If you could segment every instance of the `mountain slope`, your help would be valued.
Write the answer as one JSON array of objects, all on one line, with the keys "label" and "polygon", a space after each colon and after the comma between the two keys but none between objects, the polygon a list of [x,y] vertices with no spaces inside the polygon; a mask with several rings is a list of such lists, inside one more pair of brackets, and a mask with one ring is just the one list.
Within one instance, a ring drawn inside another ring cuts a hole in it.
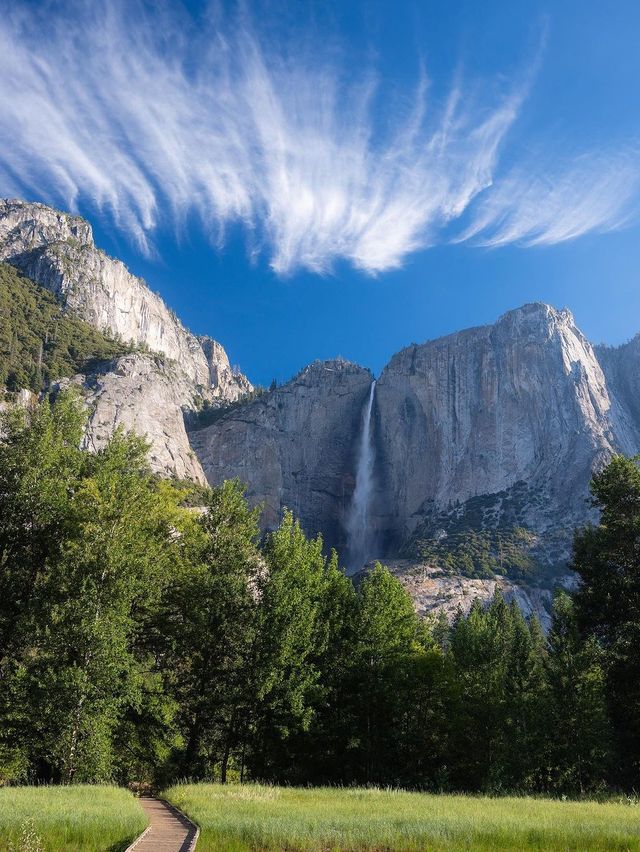
[{"label": "mountain slope", "polygon": [[95,359],[107,359],[126,353],[131,347],[112,339],[78,318],[65,313],[55,297],[8,264],[0,262],[0,386],[6,386],[9,391],[27,389],[37,392],[54,380],[73,375],[86,367]]},{"label": "mountain slope", "polygon": [[[151,463],[159,472],[205,481],[200,464],[191,450],[184,426],[184,414],[206,405],[219,405],[235,401],[253,389],[248,379],[232,370],[224,348],[211,338],[198,338],[189,332],[156,294],[152,293],[144,282],[130,273],[123,264],[96,248],[89,223],[41,204],[12,200],[0,201],[0,260],[6,261],[37,285],[31,284],[32,311],[28,347],[36,352],[37,368],[17,374],[14,365],[7,369],[5,379],[10,387],[28,386],[37,392],[70,375],[72,365],[79,373],[72,381],[82,389],[91,408],[87,438],[88,446],[99,446],[119,424],[146,436],[151,443]],[[59,356],[50,364],[50,326],[55,312],[59,344],[63,328],[74,326],[74,358]],[[93,339],[93,364],[79,356]],[[11,295],[12,310],[17,309],[17,293]]]}]

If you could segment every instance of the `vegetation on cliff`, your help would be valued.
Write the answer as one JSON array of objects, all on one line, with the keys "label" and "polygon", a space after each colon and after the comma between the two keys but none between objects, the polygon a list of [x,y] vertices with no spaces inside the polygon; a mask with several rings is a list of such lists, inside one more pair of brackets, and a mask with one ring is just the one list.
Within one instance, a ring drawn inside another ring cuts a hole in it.
[{"label": "vegetation on cliff", "polygon": [[29,279],[7,263],[0,263],[0,386],[6,386],[9,391],[29,389],[38,393],[52,381],[86,370],[93,360],[107,360],[131,350],[129,346],[110,338],[87,323],[65,312],[55,296]]},{"label": "vegetation on cliff", "polygon": [[324,556],[321,538],[308,539],[289,512],[264,542],[258,534],[257,513],[247,507],[242,488],[236,481],[202,492],[206,513],[184,509],[185,490],[150,474],[142,440],[119,432],[95,455],[78,450],[84,415],[73,396],[62,394],[55,404],[7,415],[0,452],[0,780],[5,781],[150,781],[162,785],[183,777],[210,780],[254,780],[288,784],[377,784],[445,791],[592,793],[633,784],[640,764],[636,644],[639,604],[640,471],[632,460],[616,459],[594,483],[594,496],[603,510],[603,524],[578,535],[574,563],[584,582],[577,599],[558,593],[550,636],[497,595],[486,610],[477,604],[453,623],[420,620],[401,584],[379,565],[355,588],[339,569],[336,555]]},{"label": "vegetation on cliff", "polygon": [[448,574],[483,579],[505,576],[515,581],[526,582],[535,578],[536,583],[554,588],[563,561],[550,559],[550,554],[557,554],[567,550],[571,541],[572,530],[556,530],[543,536],[530,529],[527,515],[532,506],[542,504],[545,498],[520,481],[509,489],[493,494],[479,495],[441,511],[428,510],[413,534],[404,545],[403,554],[409,558],[419,559]]},{"label": "vegetation on cliff", "polygon": [[204,429],[250,402],[262,396],[266,393],[265,389],[258,384],[249,391],[236,400],[230,401],[217,401],[213,404],[207,399],[203,399],[202,406],[199,410],[189,412],[186,423],[188,431],[192,432]]}]

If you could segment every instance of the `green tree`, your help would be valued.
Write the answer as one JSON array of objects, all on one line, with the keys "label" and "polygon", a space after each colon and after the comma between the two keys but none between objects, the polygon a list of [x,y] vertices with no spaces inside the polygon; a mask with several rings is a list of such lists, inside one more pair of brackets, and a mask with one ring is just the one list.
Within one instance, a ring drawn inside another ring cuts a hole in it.
[{"label": "green tree", "polygon": [[485,611],[479,601],[474,602],[468,615],[458,617],[451,633],[449,654],[452,665],[451,703],[448,712],[451,719],[450,780],[455,789],[496,791],[535,789],[539,782],[541,738],[544,727],[544,704],[545,680],[542,662],[544,645],[538,622],[527,625],[516,603],[508,605],[497,591],[491,603]]},{"label": "green tree", "polygon": [[287,768],[292,767],[292,753],[299,736],[310,729],[314,716],[321,675],[321,659],[327,648],[331,634],[331,620],[327,618],[327,588],[336,580],[337,558],[334,553],[328,560],[323,554],[323,538],[308,539],[290,512],[286,511],[279,528],[268,536],[263,551],[266,567],[258,585],[259,602],[257,636],[253,669],[256,708],[252,729],[251,769],[255,777],[264,779],[283,778]]},{"label": "green tree", "polygon": [[[176,535],[185,511],[177,509],[180,493],[150,475],[145,458],[146,446],[140,439],[116,433],[104,450],[94,455],[78,451],[82,418],[77,401],[64,396],[51,409],[46,401],[31,415],[9,418],[7,439],[0,449],[3,460],[2,498],[9,509],[0,520],[3,561],[2,580],[7,596],[3,598],[3,710],[16,721],[12,729],[28,751],[38,774],[67,781],[111,778],[113,759],[113,733],[126,707],[140,703],[144,684],[144,669],[135,649],[137,634],[164,583],[173,560]],[[19,625],[14,637],[7,640],[7,620],[13,613]]]},{"label": "green tree", "polygon": [[599,524],[580,531],[575,537],[572,567],[580,575],[581,583],[575,597],[579,627],[585,636],[594,638],[604,650],[610,712],[616,733],[623,782],[635,785],[640,771],[640,611],[640,470],[637,459],[615,456],[603,471],[592,479],[591,488],[594,503],[601,511]]},{"label": "green tree", "polygon": [[357,779],[367,783],[388,783],[397,779],[401,770],[398,747],[406,718],[408,693],[411,689],[415,660],[424,650],[421,640],[424,636],[410,597],[400,582],[378,562],[362,581],[358,591],[350,680],[350,700],[355,718],[354,743],[357,747],[355,757]]},{"label": "green tree", "polygon": [[52,293],[32,281],[7,263],[0,263],[0,386],[5,386],[11,391],[27,388],[38,393],[51,382],[75,374],[91,365],[94,360],[110,359],[131,350],[131,346],[110,338],[82,320],[64,312],[63,307]]},{"label": "green tree", "polygon": [[72,506],[73,535],[67,540],[44,591],[50,612],[37,668],[39,681],[49,699],[46,703],[46,716],[52,754],[66,780],[108,778],[112,776],[112,735],[125,707],[140,705],[144,681],[133,647],[136,634],[165,583],[173,562],[175,529],[179,525],[178,494],[165,483],[157,483],[146,468],[146,445],[138,438],[116,433],[104,450],[94,455],[86,454],[84,476],[76,488]]},{"label": "green tree", "polygon": [[79,448],[85,418],[71,395],[62,395],[54,407],[44,404],[31,411],[15,407],[4,417],[0,428],[5,435],[0,447],[0,668],[11,657],[15,657],[34,630],[40,616],[38,590],[55,560],[59,558],[72,526],[70,515],[73,491],[84,464],[84,457]]},{"label": "green tree", "polygon": [[509,606],[509,625],[504,678],[504,728],[502,734],[502,750],[500,782],[505,789],[528,791],[540,789],[544,757],[544,742],[548,735],[546,672],[544,666],[546,655],[546,643],[537,617],[532,615],[528,624],[517,603],[513,600]]},{"label": "green tree", "polygon": [[246,735],[247,717],[252,711],[252,664],[255,642],[258,586],[263,566],[257,546],[259,510],[249,510],[244,497],[244,487],[237,481],[229,481],[205,494],[205,511],[199,522],[199,533],[182,542],[185,551],[180,570],[176,572],[166,590],[155,627],[158,653],[168,690],[179,704],[178,720],[184,746],[178,758],[178,771],[184,776],[227,780],[228,770]]},{"label": "green tree", "polygon": [[451,720],[450,767],[449,778],[454,788],[460,790],[484,790],[500,784],[501,734],[504,718],[504,682],[506,658],[506,632],[509,616],[508,609],[501,596],[497,595],[492,604],[490,613],[484,611],[479,601],[475,601],[467,616],[460,614],[453,625],[449,651],[452,667],[451,702],[448,713]]},{"label": "green tree", "polygon": [[272,760],[273,770],[282,782],[300,784],[341,783],[351,778],[348,759],[353,727],[353,720],[348,702],[345,698],[345,682],[350,668],[354,638],[356,595],[353,584],[338,567],[337,560],[333,554],[325,563],[317,590],[316,624],[306,662],[315,675],[305,695],[307,713],[304,724],[295,724],[287,729],[286,737],[280,739],[278,745],[278,764]]},{"label": "green tree", "polygon": [[570,596],[560,590],[554,598],[553,624],[549,636],[549,654],[546,661],[549,688],[548,717],[549,728],[545,744],[549,755],[548,784],[552,790],[567,793],[581,793],[592,792],[604,786],[610,766],[612,740],[606,705],[606,687],[602,651],[592,636],[583,641],[578,628],[574,604]]},{"label": "green tree", "polygon": [[72,528],[70,519],[72,495],[83,464],[83,457],[78,448],[84,419],[73,399],[63,395],[55,407],[41,405],[33,410],[13,409],[4,417],[0,428],[4,436],[0,449],[0,762],[4,765],[3,778],[7,780],[18,777],[24,780],[38,750],[41,727],[34,716],[40,711],[37,696],[31,695],[27,670],[33,662],[34,650],[48,616],[48,602],[43,592]]}]

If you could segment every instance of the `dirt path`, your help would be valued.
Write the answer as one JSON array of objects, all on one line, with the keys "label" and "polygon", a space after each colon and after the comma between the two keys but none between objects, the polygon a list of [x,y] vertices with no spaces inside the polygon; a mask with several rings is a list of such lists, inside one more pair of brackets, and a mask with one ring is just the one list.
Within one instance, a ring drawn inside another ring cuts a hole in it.
[{"label": "dirt path", "polygon": [[198,833],[195,825],[164,801],[148,797],[141,797],[140,802],[150,821],[150,826],[129,848],[127,852],[180,852],[192,852],[195,848]]}]

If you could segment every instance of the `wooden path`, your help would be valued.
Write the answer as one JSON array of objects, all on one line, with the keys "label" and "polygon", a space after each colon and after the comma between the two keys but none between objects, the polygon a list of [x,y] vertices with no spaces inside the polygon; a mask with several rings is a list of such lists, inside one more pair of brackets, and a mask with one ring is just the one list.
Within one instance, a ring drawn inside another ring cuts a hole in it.
[{"label": "wooden path", "polygon": [[128,848],[127,852],[184,852],[192,852],[195,848],[199,831],[196,826],[182,814],[167,803],[161,800],[148,797],[140,797],[140,804],[149,818],[150,824],[146,831]]}]

